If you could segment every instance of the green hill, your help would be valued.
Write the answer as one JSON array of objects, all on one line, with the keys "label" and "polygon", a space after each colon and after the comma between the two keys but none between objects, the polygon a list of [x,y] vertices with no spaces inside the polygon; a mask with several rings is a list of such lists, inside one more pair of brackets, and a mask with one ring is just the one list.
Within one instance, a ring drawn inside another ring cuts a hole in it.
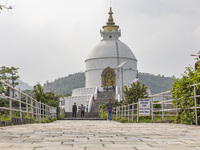
[{"label": "green hill", "polygon": [[156,94],[162,92],[162,91],[166,91],[170,90],[171,86],[172,88],[172,84],[174,81],[175,77],[165,77],[164,75],[160,76],[162,75],[155,75],[147,73],[140,73],[138,74],[139,80],[140,82],[145,84],[146,87],[150,89],[152,94]]},{"label": "green hill", "polygon": [[56,80],[52,82],[48,82],[48,81],[44,84],[43,89],[44,87],[44,92],[46,92],[52,90],[57,94],[66,95],[71,94],[72,90],[76,88],[80,88],[85,86],[84,75],[84,73],[74,73],[76,74],[71,74],[66,77],[56,79]]},{"label": "green hill", "polygon": [[[57,94],[59,94],[66,95],[71,94],[72,90],[76,88],[80,88],[85,86],[84,75],[83,71],[79,73],[71,74],[66,77],[56,79],[55,81],[51,82],[46,82],[43,87],[45,92],[52,90]],[[140,73],[138,74],[139,80],[140,82],[145,84],[151,91],[153,93],[160,93],[160,92],[169,90],[171,87],[173,82],[172,77],[167,77],[159,75],[155,75],[147,73]]]}]

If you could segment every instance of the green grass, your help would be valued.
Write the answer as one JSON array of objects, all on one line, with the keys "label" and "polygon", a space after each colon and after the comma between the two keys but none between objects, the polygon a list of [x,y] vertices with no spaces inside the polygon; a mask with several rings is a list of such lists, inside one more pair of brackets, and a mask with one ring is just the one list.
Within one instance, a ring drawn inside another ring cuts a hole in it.
[{"label": "green grass", "polygon": [[[1,111],[0,116],[0,121],[6,121],[10,120],[10,118],[9,111],[5,111],[2,113]],[[49,123],[57,120],[57,118],[54,118],[54,119],[50,117],[49,119],[46,119],[46,117],[44,117],[44,121],[43,122],[43,117],[41,117],[41,122],[39,123]],[[19,116],[18,112],[13,111],[12,114],[12,118],[19,118]],[[35,117],[33,117],[29,114],[28,118],[31,120],[32,120],[33,123],[36,123],[37,121]],[[26,118],[26,113],[22,113],[22,117],[25,118]]]}]

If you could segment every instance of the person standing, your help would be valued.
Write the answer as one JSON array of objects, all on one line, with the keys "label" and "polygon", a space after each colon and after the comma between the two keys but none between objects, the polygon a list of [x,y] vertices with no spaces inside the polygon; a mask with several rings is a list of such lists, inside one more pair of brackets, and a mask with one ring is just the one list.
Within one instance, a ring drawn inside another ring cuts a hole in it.
[{"label": "person standing", "polygon": [[111,98],[109,98],[109,102],[107,104],[107,110],[108,116],[107,121],[110,120],[111,122],[111,117],[113,106],[113,104],[111,102]]},{"label": "person standing", "polygon": [[88,104],[86,107],[86,112],[88,112]]},{"label": "person standing", "polygon": [[73,114],[73,118],[74,116],[76,119],[77,106],[75,102],[72,109]]},{"label": "person standing", "polygon": [[81,118],[85,117],[84,116],[85,108],[83,105],[84,104],[81,104],[81,109],[80,107],[81,113]]},{"label": "person standing", "polygon": [[93,95],[92,101],[92,105],[94,105],[94,101],[95,97]]}]

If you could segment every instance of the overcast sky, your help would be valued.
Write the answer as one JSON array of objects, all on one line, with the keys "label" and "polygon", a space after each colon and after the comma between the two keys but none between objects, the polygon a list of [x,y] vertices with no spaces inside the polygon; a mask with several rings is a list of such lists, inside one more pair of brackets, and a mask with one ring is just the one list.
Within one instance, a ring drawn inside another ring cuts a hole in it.
[{"label": "overcast sky", "polygon": [[[197,53],[200,49],[200,0],[8,0],[8,5],[15,5],[15,8],[9,12],[6,10],[1,11],[0,16],[0,66],[9,66],[19,67],[19,75],[21,79],[31,85],[35,85],[37,81],[43,84],[48,80],[53,81],[60,77],[64,77],[71,74],[85,70],[85,59],[90,51],[101,39],[99,31],[107,21],[110,2],[112,2],[113,14],[115,23],[120,26],[122,34],[120,40],[129,46],[135,55],[138,61],[138,70],[141,72],[171,76],[181,77],[181,75],[189,64],[194,65],[194,58],[189,55],[192,53]],[[6,3],[6,0],[0,0],[1,4]]]}]

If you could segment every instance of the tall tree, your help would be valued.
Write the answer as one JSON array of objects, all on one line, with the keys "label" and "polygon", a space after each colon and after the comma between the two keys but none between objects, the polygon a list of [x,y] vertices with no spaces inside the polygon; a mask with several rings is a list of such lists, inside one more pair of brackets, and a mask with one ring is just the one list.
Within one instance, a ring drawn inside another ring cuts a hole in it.
[{"label": "tall tree", "polygon": [[148,96],[148,93],[146,92],[147,88],[143,83],[141,86],[140,82],[133,82],[130,87],[124,86],[123,89],[123,94],[125,99],[124,103],[127,104],[135,103],[138,102],[139,97],[140,98],[144,98]]},{"label": "tall tree", "polygon": [[44,90],[39,82],[38,84],[34,86],[34,91],[33,89],[34,97],[37,101],[44,103],[47,103],[47,100],[45,95]]}]

